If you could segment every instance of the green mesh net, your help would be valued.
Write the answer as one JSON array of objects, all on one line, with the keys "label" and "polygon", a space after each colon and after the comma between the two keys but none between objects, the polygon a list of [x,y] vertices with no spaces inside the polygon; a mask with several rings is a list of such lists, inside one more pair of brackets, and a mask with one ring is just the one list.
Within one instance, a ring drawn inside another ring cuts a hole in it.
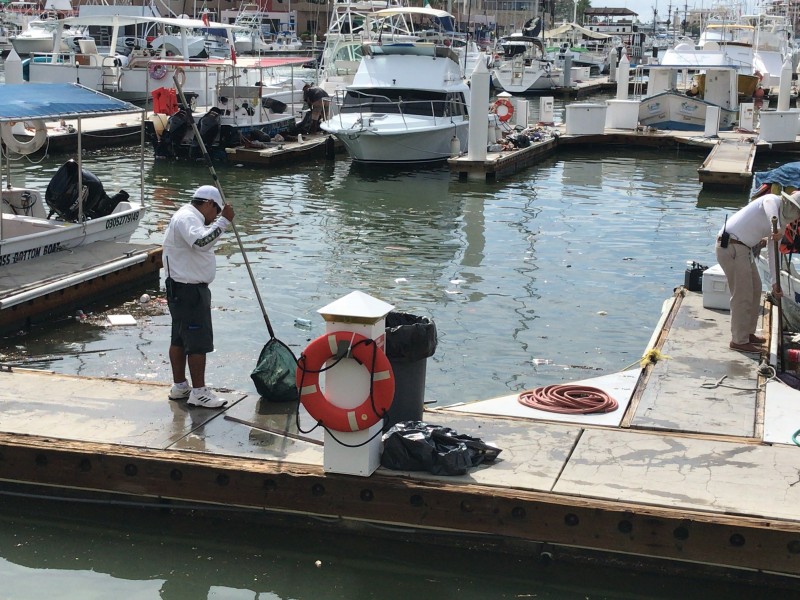
[{"label": "green mesh net", "polygon": [[276,338],[272,338],[266,344],[260,354],[255,368],[250,375],[259,394],[266,400],[276,402],[290,402],[298,400],[298,393],[296,385],[296,376],[297,360],[290,348]]}]

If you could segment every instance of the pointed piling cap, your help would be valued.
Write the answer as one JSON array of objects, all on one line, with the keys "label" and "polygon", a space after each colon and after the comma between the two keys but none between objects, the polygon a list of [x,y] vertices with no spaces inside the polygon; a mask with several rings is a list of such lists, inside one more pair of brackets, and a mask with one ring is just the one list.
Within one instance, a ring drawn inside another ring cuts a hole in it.
[{"label": "pointed piling cap", "polygon": [[375,323],[385,316],[395,307],[390,304],[359,291],[354,291],[316,311],[327,321],[353,322],[364,323]]}]

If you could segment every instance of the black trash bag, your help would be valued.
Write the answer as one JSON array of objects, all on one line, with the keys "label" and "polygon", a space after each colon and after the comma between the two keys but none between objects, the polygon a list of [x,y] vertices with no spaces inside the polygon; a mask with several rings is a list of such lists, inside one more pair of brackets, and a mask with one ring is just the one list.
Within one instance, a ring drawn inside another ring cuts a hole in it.
[{"label": "black trash bag", "polygon": [[470,468],[485,462],[493,462],[502,450],[466,434],[460,434],[447,427],[429,424],[419,421],[403,421],[396,424],[383,435],[384,448],[381,458],[381,465],[392,470],[417,471],[427,471],[436,475],[463,475]]},{"label": "black trash bag", "polygon": [[411,362],[427,358],[433,355],[437,346],[437,333],[435,323],[428,318],[394,311],[387,314],[385,322],[386,327],[385,352],[389,359],[401,359]]},{"label": "black trash bag", "polygon": [[297,401],[299,397],[296,382],[297,360],[290,348],[276,338],[271,338],[263,348],[258,359],[257,364],[250,376],[253,381],[258,392],[262,398],[274,402],[290,402]]}]

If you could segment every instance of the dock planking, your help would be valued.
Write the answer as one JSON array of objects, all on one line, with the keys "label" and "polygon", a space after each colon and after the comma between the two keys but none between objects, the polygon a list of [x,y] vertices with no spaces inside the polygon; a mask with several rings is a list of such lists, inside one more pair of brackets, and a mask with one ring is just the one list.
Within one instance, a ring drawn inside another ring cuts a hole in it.
[{"label": "dock planking", "polygon": [[[764,388],[757,361],[727,350],[727,313],[702,309],[700,295],[680,289],[664,313],[662,332],[652,338],[666,356],[642,369],[632,369],[617,379],[605,375],[606,387],[631,401],[621,403],[625,417],[602,422],[578,415],[556,420],[540,414],[525,416],[514,396],[427,411],[424,419],[494,443],[503,450],[498,460],[454,477],[380,469],[368,478],[323,471],[322,434],[305,412],[292,405],[271,403],[244,392],[220,391],[232,404],[222,411],[210,411],[167,400],[168,385],[115,379],[99,379],[15,369],[0,374],[0,479],[8,484],[33,484],[152,499],[189,502],[285,514],[332,517],[349,522],[367,522],[478,537],[526,553],[544,544],[550,551],[582,549],[611,553],[615,560],[661,559],[660,568],[691,563],[789,576],[800,576],[800,519],[795,508],[800,500],[794,447],[784,443],[767,444],[752,435],[764,406],[738,387]],[[703,416],[711,422],[739,402],[752,425],[741,427],[737,416],[732,427],[694,426]],[[703,386],[706,380],[714,382],[729,375],[732,386]],[[662,425],[656,411],[670,412],[670,422]],[[696,399],[698,389],[709,398],[707,405]],[[659,402],[649,402],[649,391],[657,394]]]}]

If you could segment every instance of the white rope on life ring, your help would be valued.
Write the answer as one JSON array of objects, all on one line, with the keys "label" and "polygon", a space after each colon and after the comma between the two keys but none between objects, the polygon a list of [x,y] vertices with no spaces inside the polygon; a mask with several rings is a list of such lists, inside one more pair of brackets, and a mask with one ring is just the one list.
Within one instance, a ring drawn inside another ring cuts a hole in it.
[{"label": "white rope on life ring", "polygon": [[496,100],[492,107],[492,111],[497,115],[500,122],[506,122],[514,115],[514,107],[510,101],[504,98]]},{"label": "white rope on life ring", "polygon": [[14,123],[3,123],[0,127],[0,138],[8,149],[18,154],[25,155],[31,154],[39,150],[44,144],[47,139],[47,130],[45,122],[40,119],[27,122],[33,126],[34,130],[34,134],[31,139],[21,140],[15,137],[13,131]]},{"label": "white rope on life ring", "polygon": [[167,69],[165,65],[153,63],[151,62],[148,67],[148,71],[151,78],[156,80],[160,80],[164,78],[167,73]]}]

